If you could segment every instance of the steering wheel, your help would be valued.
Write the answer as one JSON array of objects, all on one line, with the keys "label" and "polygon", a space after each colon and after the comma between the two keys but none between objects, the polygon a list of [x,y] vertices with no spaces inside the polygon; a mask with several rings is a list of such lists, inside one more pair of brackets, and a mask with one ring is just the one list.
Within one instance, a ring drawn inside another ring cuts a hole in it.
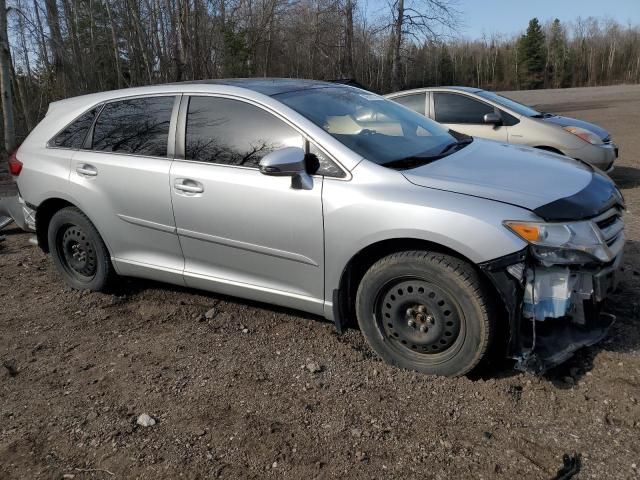
[{"label": "steering wheel", "polygon": [[375,130],[367,129],[363,129],[357,134],[360,135],[373,135],[377,133]]}]

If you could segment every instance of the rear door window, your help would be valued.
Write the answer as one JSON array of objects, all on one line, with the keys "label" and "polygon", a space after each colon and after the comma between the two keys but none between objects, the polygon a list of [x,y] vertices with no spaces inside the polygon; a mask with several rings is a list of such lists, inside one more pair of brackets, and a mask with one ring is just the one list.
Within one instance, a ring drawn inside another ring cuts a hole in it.
[{"label": "rear door window", "polygon": [[420,114],[425,115],[425,93],[416,94],[408,95],[403,96],[394,98],[392,100]]},{"label": "rear door window", "polygon": [[91,127],[99,110],[98,108],[94,108],[80,116],[56,136],[49,144],[56,147],[76,149],[81,148],[84,142],[85,138]]},{"label": "rear door window", "polygon": [[495,112],[495,107],[473,99],[464,95],[449,93],[434,92],[435,120],[441,123],[466,124],[484,124],[484,114]]},{"label": "rear door window", "polygon": [[211,163],[257,168],[261,159],[270,152],[286,147],[304,147],[303,137],[296,130],[272,114],[259,107],[242,101],[218,97],[192,96],[189,101],[186,125],[185,146],[185,159]]},{"label": "rear door window", "polygon": [[96,122],[93,134],[92,149],[97,151],[114,152],[157,157],[166,157],[169,129],[174,101],[174,96],[164,96],[160,97],[149,97],[110,102],[105,105]]}]

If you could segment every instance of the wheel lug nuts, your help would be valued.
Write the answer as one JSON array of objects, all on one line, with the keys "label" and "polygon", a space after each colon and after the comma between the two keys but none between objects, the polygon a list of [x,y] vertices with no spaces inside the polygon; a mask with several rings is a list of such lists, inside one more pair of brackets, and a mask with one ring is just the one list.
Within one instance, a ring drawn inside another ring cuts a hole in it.
[{"label": "wheel lug nuts", "polygon": [[414,327],[416,325],[414,320],[409,320],[408,322],[408,326],[410,327]]},{"label": "wheel lug nuts", "polygon": [[412,308],[408,308],[406,312],[406,315],[410,317],[412,317],[414,314],[414,312]]},{"label": "wheel lug nuts", "polygon": [[419,307],[418,305],[418,311],[421,313],[426,313],[426,307],[424,305],[420,305]]},{"label": "wheel lug nuts", "polygon": [[435,320],[433,316],[432,315],[428,315],[426,319],[428,323],[433,324],[435,323]]},{"label": "wheel lug nuts", "polygon": [[416,319],[420,322],[424,322],[425,320],[425,316],[422,314],[418,314],[416,317]]},{"label": "wheel lug nuts", "polygon": [[419,330],[421,331],[419,332],[426,333],[428,331],[428,327],[425,325],[421,325]]}]

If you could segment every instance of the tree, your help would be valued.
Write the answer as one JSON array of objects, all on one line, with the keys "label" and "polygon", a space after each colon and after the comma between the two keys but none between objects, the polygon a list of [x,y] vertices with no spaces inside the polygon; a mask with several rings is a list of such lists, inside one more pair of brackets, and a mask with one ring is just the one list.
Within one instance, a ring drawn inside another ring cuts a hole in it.
[{"label": "tree", "polygon": [[566,85],[566,81],[568,61],[567,43],[566,36],[564,29],[560,22],[560,20],[556,18],[551,25],[549,32],[549,39],[547,63],[547,67],[550,80],[550,86],[553,88],[559,88]]},{"label": "tree", "polygon": [[353,21],[354,7],[354,0],[346,0],[345,9],[345,56],[343,73],[346,78],[355,78],[355,70],[353,56],[354,23]]},{"label": "tree", "polygon": [[543,86],[545,78],[546,56],[545,35],[537,18],[534,18],[530,20],[526,33],[520,39],[518,47],[519,49],[518,55],[521,68],[521,77],[523,84],[526,88],[535,89]]},{"label": "tree", "polygon": [[392,55],[391,78],[391,89],[395,91],[402,89],[402,58],[401,51],[406,37],[423,41],[427,39],[432,40],[441,38],[456,27],[459,13],[453,8],[452,0],[405,0],[395,0],[392,4],[393,19],[392,26]]},{"label": "tree", "polygon": [[11,80],[11,59],[7,26],[7,9],[5,0],[0,0],[0,93],[2,100],[4,139],[4,149],[7,153],[12,151],[15,146],[15,130],[13,108],[13,100]]}]

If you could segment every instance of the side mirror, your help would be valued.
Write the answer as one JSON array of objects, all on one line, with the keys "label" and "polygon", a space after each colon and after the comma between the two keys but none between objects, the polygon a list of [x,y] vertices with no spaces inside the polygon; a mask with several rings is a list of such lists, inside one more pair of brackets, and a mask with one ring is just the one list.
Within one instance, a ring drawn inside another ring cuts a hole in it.
[{"label": "side mirror", "polygon": [[496,126],[501,125],[502,125],[503,121],[500,115],[494,112],[495,113],[489,113],[485,114],[483,119],[485,124],[492,124]]},{"label": "side mirror", "polygon": [[298,147],[287,147],[272,152],[264,156],[259,163],[260,172],[265,175],[272,176],[288,176],[292,177],[291,188],[298,189],[311,190],[313,187],[313,180],[306,170],[305,151]]}]

